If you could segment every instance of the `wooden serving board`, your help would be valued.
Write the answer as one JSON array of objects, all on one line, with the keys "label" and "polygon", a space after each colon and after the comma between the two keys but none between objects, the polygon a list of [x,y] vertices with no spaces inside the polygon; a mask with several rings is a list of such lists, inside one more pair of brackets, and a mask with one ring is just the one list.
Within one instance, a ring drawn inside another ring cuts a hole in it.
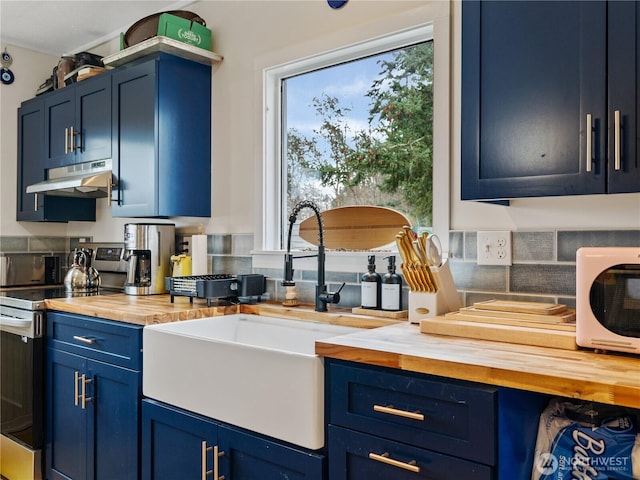
[{"label": "wooden serving board", "polygon": [[423,318],[420,322],[420,329],[422,333],[443,335],[517,344],[537,346],[568,350],[577,350],[576,338],[574,332],[520,326],[488,324],[458,320],[451,320],[444,317]]},{"label": "wooden serving board", "polygon": [[[405,225],[411,225],[410,220],[403,214],[390,208],[374,206],[348,206],[333,209],[322,212],[325,247],[331,249],[364,250],[381,247],[390,243],[395,242],[395,238]],[[299,236],[306,241],[315,245],[318,245],[318,228],[316,216],[314,214],[300,223]]]},{"label": "wooden serving board", "polygon": [[384,318],[401,319],[408,319],[408,310],[394,311],[388,311],[371,309],[367,309],[359,307],[352,307],[352,313],[360,315],[364,315]]},{"label": "wooden serving board", "polygon": [[[531,321],[519,319],[514,319],[488,315],[483,316],[474,314],[471,315],[464,313],[464,309],[459,312],[452,312],[445,314],[445,318],[449,320],[458,320],[481,323],[502,325],[523,326],[533,328],[538,328],[569,331],[575,332],[576,328],[575,322],[555,321],[556,322],[549,321],[545,322]],[[488,314],[494,312],[487,312]]]},{"label": "wooden serving board", "polygon": [[460,313],[471,316],[491,317],[542,323],[575,322],[576,317],[575,310],[569,309],[565,309],[565,311],[554,315],[529,313],[524,313],[496,310],[492,310],[478,309],[474,307],[467,307],[460,309]]},{"label": "wooden serving board", "polygon": [[496,299],[487,301],[474,303],[473,307],[479,309],[497,311],[501,311],[536,314],[553,315],[566,311],[567,309],[566,305],[538,302],[514,301],[497,300]]}]

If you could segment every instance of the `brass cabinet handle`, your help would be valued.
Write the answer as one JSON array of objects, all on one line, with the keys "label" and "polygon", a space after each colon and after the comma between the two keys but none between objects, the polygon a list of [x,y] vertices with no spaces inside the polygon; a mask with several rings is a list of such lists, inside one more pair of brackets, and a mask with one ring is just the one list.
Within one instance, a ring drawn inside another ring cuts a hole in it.
[{"label": "brass cabinet handle", "polygon": [[[215,472],[212,470],[207,470],[207,453],[214,450],[214,447],[208,447],[205,439],[201,445],[201,479],[206,480],[207,476],[212,474]],[[214,460],[214,469],[215,467],[215,458]]]},{"label": "brass cabinet handle", "polygon": [[75,370],[74,375],[74,381],[75,379],[74,386],[74,402],[75,406],[79,406],[79,395],[78,382],[80,377],[79,376],[79,372]]},{"label": "brass cabinet handle", "polygon": [[621,170],[621,113],[619,110],[615,110],[614,113],[614,167],[616,171]]},{"label": "brass cabinet handle", "polygon": [[214,446],[214,454],[213,452],[214,460],[214,469],[213,473],[214,477],[214,480],[225,480],[225,476],[219,476],[219,457],[221,457],[225,455],[224,451],[219,451],[218,445]]},{"label": "brass cabinet handle", "polygon": [[414,459],[409,462],[403,462],[390,458],[389,453],[377,454],[371,452],[368,457],[373,460],[416,473],[420,473],[420,467],[415,464],[417,463]]},{"label": "brass cabinet handle", "polygon": [[[74,405],[77,406],[81,405],[81,409],[86,409],[86,402],[92,401],[92,397],[86,397],[86,384],[91,383],[93,379],[88,379],[85,374],[80,375],[78,371],[74,371]],[[81,389],[78,388],[78,383],[82,384],[81,385]]]},{"label": "brass cabinet handle", "polygon": [[86,384],[92,382],[92,379],[87,379],[85,374],[82,374],[81,379],[81,408],[84,409],[86,408],[86,402],[92,401],[92,397],[87,397],[86,394]]},{"label": "brass cabinet handle", "polygon": [[91,345],[95,343],[97,339],[93,338],[88,338],[84,336],[73,336],[73,339],[77,341]]},{"label": "brass cabinet handle", "polygon": [[592,154],[592,135],[593,131],[592,122],[592,114],[586,114],[586,127],[585,131],[586,141],[586,171],[591,173],[592,169],[592,163],[593,159]]},{"label": "brass cabinet handle", "polygon": [[[226,454],[222,451],[219,451],[219,447],[217,445],[212,447],[208,447],[205,439],[201,444],[201,480],[206,480],[207,476],[212,475],[214,479],[219,480],[225,480],[225,476],[219,476],[219,463],[218,459]],[[207,470],[207,453],[213,452],[213,470]]]},{"label": "brass cabinet handle", "polygon": [[373,408],[374,411],[387,414],[399,416],[416,420],[424,421],[424,415],[418,411],[416,412],[411,412],[404,410],[400,410],[393,407],[393,405],[385,406],[378,405],[374,405]]},{"label": "brass cabinet handle", "polygon": [[73,126],[72,125],[69,129],[70,133],[69,138],[69,142],[70,144],[69,149],[70,153],[73,153],[75,149],[75,139],[74,135],[75,135]]}]

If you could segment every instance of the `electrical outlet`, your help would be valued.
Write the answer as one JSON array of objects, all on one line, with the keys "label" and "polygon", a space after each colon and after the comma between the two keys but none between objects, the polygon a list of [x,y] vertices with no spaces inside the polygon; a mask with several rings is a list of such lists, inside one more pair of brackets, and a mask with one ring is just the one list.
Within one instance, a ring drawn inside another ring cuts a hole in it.
[{"label": "electrical outlet", "polygon": [[512,256],[511,231],[477,231],[477,265],[512,265]]}]

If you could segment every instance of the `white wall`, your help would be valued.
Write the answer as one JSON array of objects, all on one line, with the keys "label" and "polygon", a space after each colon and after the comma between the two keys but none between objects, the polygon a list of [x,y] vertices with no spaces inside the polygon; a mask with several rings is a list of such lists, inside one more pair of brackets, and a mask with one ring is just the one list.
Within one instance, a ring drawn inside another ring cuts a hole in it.
[{"label": "white wall", "polygon": [[[398,27],[393,20],[430,3],[426,1],[351,0],[340,10],[331,10],[323,0],[275,1],[226,1],[208,0],[195,3],[188,8],[201,15],[213,32],[213,50],[224,55],[224,61],[213,69],[212,102],[212,219],[174,218],[178,227],[196,230],[201,223],[206,233],[245,233],[257,231],[261,220],[260,172],[262,167],[261,146],[256,134],[262,117],[257,69],[273,51],[294,52],[299,44],[316,45],[319,51],[327,48],[325,39],[343,35],[346,43],[357,37],[361,26],[387,19],[390,30]],[[452,110],[450,227],[454,229],[505,228],[515,230],[557,228],[619,228],[640,227],[640,194],[515,200],[509,208],[459,201],[460,107],[460,2],[454,2],[452,10]],[[15,59],[12,69],[16,74],[16,84],[0,87],[1,131],[0,227],[2,235],[43,234],[91,235],[102,240],[120,240],[126,219],[112,219],[105,200],[98,200],[98,221],[94,224],[77,222],[66,225],[15,223],[16,109],[20,101],[30,98],[58,60],[10,46]],[[104,55],[118,51],[116,39],[91,51]],[[416,24],[425,20],[416,16]]]}]

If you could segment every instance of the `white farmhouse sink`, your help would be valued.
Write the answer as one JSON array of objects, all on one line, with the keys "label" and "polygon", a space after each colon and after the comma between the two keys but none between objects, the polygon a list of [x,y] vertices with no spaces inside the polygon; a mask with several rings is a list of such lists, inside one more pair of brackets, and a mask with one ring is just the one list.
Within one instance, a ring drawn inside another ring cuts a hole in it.
[{"label": "white farmhouse sink", "polygon": [[143,329],[143,391],[144,395],[203,415],[314,450],[324,447],[324,372],[323,359],[314,353],[315,340],[355,332],[356,328],[243,314],[216,317],[149,326]]}]

